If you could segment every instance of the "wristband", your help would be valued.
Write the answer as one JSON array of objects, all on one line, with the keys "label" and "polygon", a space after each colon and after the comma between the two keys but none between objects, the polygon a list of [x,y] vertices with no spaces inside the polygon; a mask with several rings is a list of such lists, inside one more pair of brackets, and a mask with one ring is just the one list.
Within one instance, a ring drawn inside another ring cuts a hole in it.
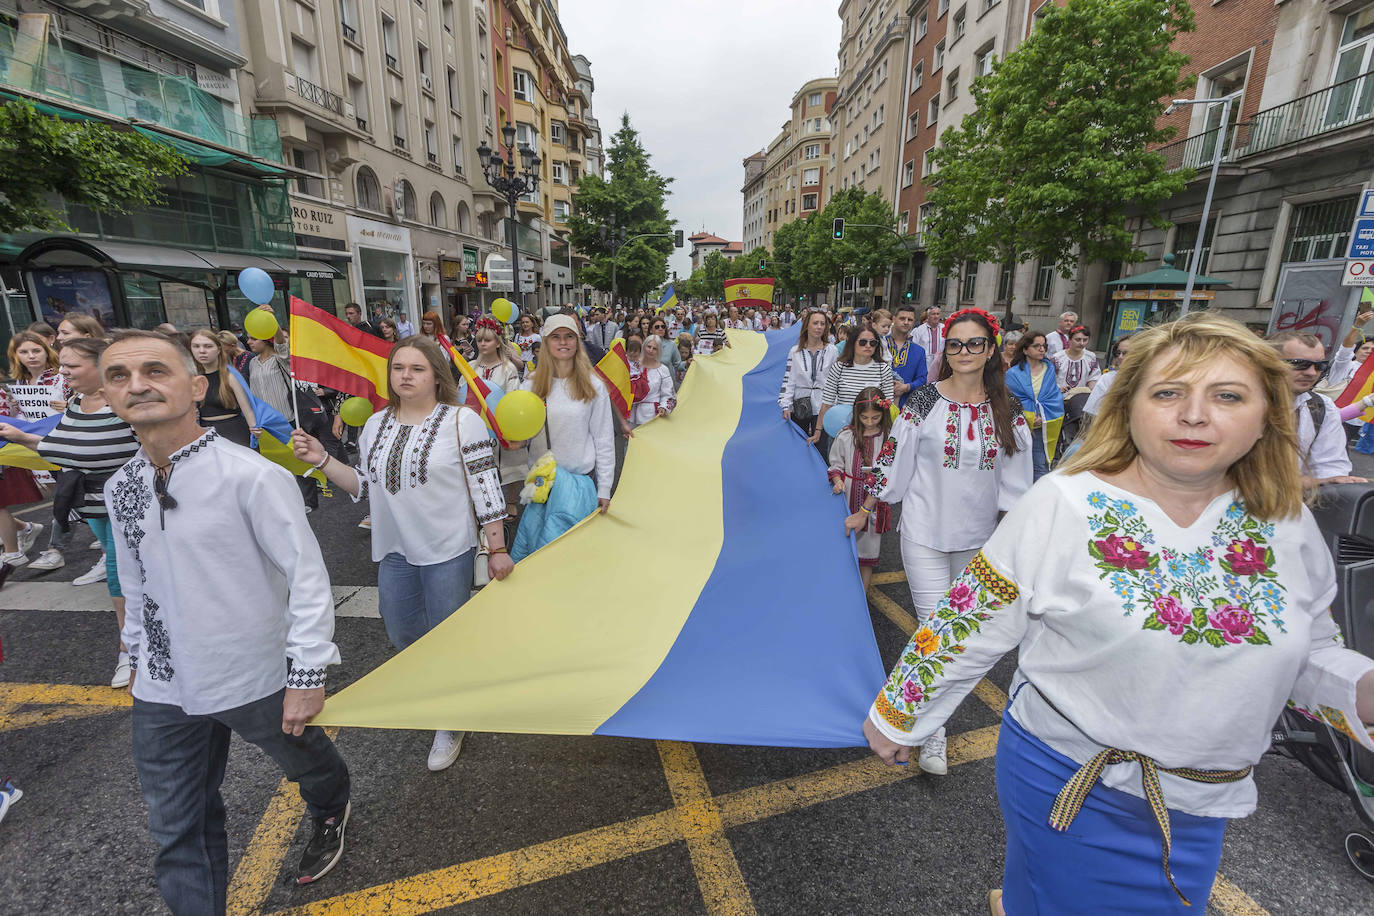
[{"label": "wristband", "polygon": [[872,514],[873,510],[861,504],[859,508],[860,510],[867,514]]},{"label": "wristband", "polygon": [[327,452],[325,457],[319,464],[312,466],[311,471],[320,471],[330,461],[332,456],[331,457]]},{"label": "wristband", "polygon": [[509,552],[508,548],[504,547],[498,548],[489,548],[488,551],[489,555],[502,554],[508,554]]}]

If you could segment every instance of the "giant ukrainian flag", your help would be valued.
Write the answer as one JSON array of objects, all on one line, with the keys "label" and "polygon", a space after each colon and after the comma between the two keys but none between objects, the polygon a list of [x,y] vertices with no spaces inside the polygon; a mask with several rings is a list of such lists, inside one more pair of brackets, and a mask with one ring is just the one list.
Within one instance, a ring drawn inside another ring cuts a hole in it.
[{"label": "giant ukrainian flag", "polygon": [[[844,501],[830,492],[823,460],[776,408],[778,384],[795,335],[730,331],[731,346],[689,372],[675,411],[636,430],[609,514],[594,516],[519,564],[509,579],[489,585],[441,625],[384,665],[329,700],[315,723],[352,726],[640,737],[741,744],[819,747],[863,745],[861,723],[884,678],[851,541],[843,535]],[[631,571],[628,576],[607,576],[608,568]]]}]

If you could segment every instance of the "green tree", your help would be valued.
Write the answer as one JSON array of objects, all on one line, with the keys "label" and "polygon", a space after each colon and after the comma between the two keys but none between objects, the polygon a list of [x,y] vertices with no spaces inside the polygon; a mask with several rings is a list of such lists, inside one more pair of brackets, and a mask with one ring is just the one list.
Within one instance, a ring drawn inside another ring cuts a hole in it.
[{"label": "green tree", "polygon": [[[601,230],[614,226],[628,240],[615,259],[615,293],[633,302],[662,284],[667,276],[667,259],[673,249],[671,234],[674,224],[667,215],[665,200],[671,180],[655,171],[635,129],[626,113],[608,149],[608,180],[590,174],[581,178],[573,198],[573,212],[569,222],[571,242],[577,251],[590,259],[579,272],[578,280],[603,291],[612,291],[612,246]],[[648,233],[658,237],[634,239]]]},{"label": "green tree", "polygon": [[123,132],[96,121],[69,122],[41,114],[28,102],[11,102],[0,106],[0,234],[22,231],[71,231],[62,218],[62,212],[51,205],[51,194],[59,195],[69,204],[81,205],[103,213],[117,214],[163,201],[163,180],[186,172],[186,160],[171,147],[133,132]]},{"label": "green tree", "polygon": [[796,295],[810,294],[817,291],[807,283],[802,272],[803,247],[815,217],[807,217],[783,225],[774,234],[773,267],[779,290],[787,294]]},{"label": "green tree", "polygon": [[[884,275],[892,265],[906,259],[908,254],[895,230],[892,205],[877,193],[866,193],[862,188],[854,187],[836,192],[824,208],[805,222],[805,235],[799,246],[799,291],[819,292],[839,282],[846,274],[866,280]],[[836,217],[846,219],[845,239],[839,241],[832,238],[833,221]]]},{"label": "green tree", "polygon": [[738,276],[733,260],[726,257],[718,251],[712,251],[706,256],[688,279],[685,287],[690,298],[701,299],[724,299],[724,281]]},{"label": "green tree", "polygon": [[[1148,148],[1172,138],[1173,130],[1158,127],[1165,102],[1190,83],[1179,75],[1187,57],[1171,48],[1178,34],[1194,28],[1190,6],[1170,0],[1070,0],[1063,8],[1050,3],[1028,40],[972,85],[976,110],[943,135],[933,158],[937,167],[927,199],[934,206],[925,243],[931,261],[942,274],[969,260],[1010,264],[1036,259],[1054,263],[1064,277],[1096,260],[1138,261],[1143,257],[1125,220],[1136,213],[1156,227],[1167,227],[1159,205],[1185,188],[1191,172],[1168,173],[1163,157]],[[1081,305],[1084,289],[1077,283],[1076,303]]]}]

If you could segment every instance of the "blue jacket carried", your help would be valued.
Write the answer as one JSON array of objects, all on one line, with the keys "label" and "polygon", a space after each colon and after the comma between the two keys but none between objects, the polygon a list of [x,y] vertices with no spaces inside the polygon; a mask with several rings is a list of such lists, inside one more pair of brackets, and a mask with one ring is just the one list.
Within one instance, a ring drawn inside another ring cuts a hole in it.
[{"label": "blue jacket carried", "polygon": [[[1027,423],[1031,425],[1033,433],[1042,436],[1048,462],[1053,463],[1065,412],[1062,394],[1058,387],[1056,369],[1047,359],[1043,364],[1046,370],[1040,385],[1039,396],[1035,394],[1028,361],[1023,361],[1007,370],[1006,383],[1010,392],[1020,400]],[[1042,424],[1039,429],[1035,430],[1035,420],[1038,415]]]}]

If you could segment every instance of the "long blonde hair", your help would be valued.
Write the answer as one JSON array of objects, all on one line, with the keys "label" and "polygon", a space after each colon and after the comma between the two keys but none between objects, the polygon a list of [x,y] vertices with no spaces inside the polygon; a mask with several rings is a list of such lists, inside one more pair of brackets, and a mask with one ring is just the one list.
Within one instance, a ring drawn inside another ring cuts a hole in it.
[{"label": "long blonde hair", "polygon": [[508,364],[518,372],[521,365],[518,350],[514,349],[513,345],[494,329],[484,326],[479,326],[473,333],[474,345],[488,337],[493,338],[497,343],[497,356],[500,361]]},{"label": "long blonde hair", "polygon": [[220,403],[228,410],[238,410],[238,403],[230,383],[230,374],[226,368],[229,359],[224,342],[215,331],[208,328],[199,328],[191,333],[189,341],[193,341],[196,337],[201,336],[211,340],[216,346],[217,357],[214,369],[208,369],[197,360],[197,369],[201,375],[207,375],[212,371],[219,371],[218,392]]},{"label": "long blonde hair", "polygon": [[[574,353],[572,374],[566,378],[569,396],[578,401],[591,402],[596,398],[596,390],[592,382],[592,366],[584,348],[579,340]],[[532,390],[541,400],[546,400],[552,387],[554,378],[553,357],[546,351],[541,353],[532,377]]]},{"label": "long blonde hair", "polygon": [[1129,426],[1129,409],[1150,368],[1167,353],[1170,363],[1165,371],[1203,366],[1219,358],[1230,357],[1253,369],[1260,379],[1260,393],[1266,398],[1266,430],[1252,448],[1228,469],[1228,475],[1252,516],[1267,521],[1291,517],[1301,510],[1302,490],[1289,370],[1273,347],[1235,321],[1203,312],[1136,334],[1092,425],[1085,435],[1082,447],[1060,467],[1065,475],[1093,471],[1114,474],[1124,470],[1139,456]]}]

